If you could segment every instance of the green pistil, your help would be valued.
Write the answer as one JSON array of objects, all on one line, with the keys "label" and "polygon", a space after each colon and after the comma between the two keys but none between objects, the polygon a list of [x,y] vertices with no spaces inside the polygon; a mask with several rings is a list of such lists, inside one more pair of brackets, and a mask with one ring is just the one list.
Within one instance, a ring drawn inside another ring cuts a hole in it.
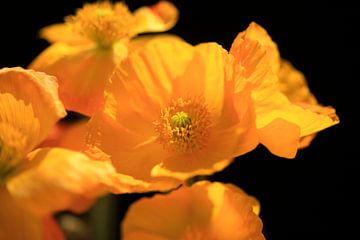
[{"label": "green pistil", "polygon": [[184,128],[191,124],[191,117],[185,112],[182,111],[178,112],[171,117],[171,122],[172,126],[180,128]]}]

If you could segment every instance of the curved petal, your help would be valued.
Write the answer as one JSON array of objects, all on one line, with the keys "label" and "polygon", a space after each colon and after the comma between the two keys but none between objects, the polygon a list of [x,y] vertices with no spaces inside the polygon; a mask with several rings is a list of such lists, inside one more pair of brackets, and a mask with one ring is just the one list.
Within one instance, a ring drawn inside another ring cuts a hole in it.
[{"label": "curved petal", "polygon": [[262,128],[271,123],[274,119],[280,118],[296,125],[300,128],[300,137],[309,135],[313,133],[317,132],[334,125],[338,123],[338,119],[334,119],[328,116],[315,113],[313,111],[307,110],[295,105],[290,103],[289,101],[282,93],[264,90],[260,91],[253,92],[253,98],[255,103],[257,119],[256,120],[258,129]]},{"label": "curved petal", "polygon": [[[4,138],[3,134],[10,134],[10,131],[22,136],[19,140],[25,139],[23,151],[28,152],[45,138],[53,126],[58,120],[66,115],[64,108],[58,97],[56,79],[43,73],[27,70],[18,67],[16,68],[4,68],[0,70],[0,113],[1,127],[0,138]],[[8,139],[2,139],[7,141],[11,141]]]},{"label": "curved petal", "polygon": [[246,84],[251,83],[255,89],[264,88],[271,88],[275,89],[277,86],[277,74],[278,64],[280,64],[279,55],[276,45],[272,42],[270,37],[267,34],[264,29],[254,23],[253,23],[243,32],[239,33],[232,44],[230,51],[230,54],[234,56],[234,61],[235,92],[243,89]]},{"label": "curved petal", "polygon": [[173,81],[174,89],[174,97],[180,97],[185,98],[186,96],[195,97],[204,97],[206,103],[213,114],[214,119],[218,119],[220,114],[221,114],[224,103],[225,94],[225,65],[227,62],[228,52],[216,43],[205,43],[197,45],[194,49],[192,59],[187,63],[187,67],[181,76]]},{"label": "curved petal", "polygon": [[122,232],[124,240],[134,239],[134,236],[143,236],[150,237],[145,239],[227,239],[231,240],[244,239],[250,239],[263,240],[262,229],[262,224],[254,209],[259,209],[259,204],[257,200],[247,195],[240,189],[232,185],[218,183],[201,182],[194,184],[191,188],[183,187],[167,195],[157,195],[148,199],[144,198],[134,203],[130,208],[122,224]]},{"label": "curved petal", "polygon": [[[177,187],[180,183],[174,179],[162,177],[151,177],[151,169],[163,159],[166,154],[161,144],[154,143],[154,139],[148,139],[140,134],[142,132],[131,132],[123,126],[107,116],[98,114],[90,120],[88,128],[89,130],[88,143],[92,146],[98,148],[106,154],[116,169],[118,173],[112,177],[113,184],[108,184],[113,186],[112,192],[120,193],[121,192],[144,192],[152,190],[166,190]],[[132,179],[136,182],[133,187],[127,188],[124,184],[127,178]]]},{"label": "curved petal", "polygon": [[[251,41],[255,41],[259,43],[265,50],[269,58],[269,61],[272,63],[271,66],[274,73],[278,73],[278,72],[280,68],[280,56],[278,48],[275,42],[273,42],[271,38],[265,29],[259,25],[254,22],[252,22],[246,30],[238,34],[238,35],[234,41],[232,46],[230,52],[233,53],[237,52],[237,48],[239,43],[244,40],[247,39]],[[237,54],[234,55],[237,56]]]},{"label": "curved petal", "polygon": [[2,210],[0,212],[0,239],[3,240],[7,239],[18,240],[28,239],[41,240],[60,240],[65,239],[60,229],[52,218],[47,216],[45,217],[39,217],[30,213],[24,209],[22,205],[15,201],[4,187],[0,187],[0,202]]},{"label": "curved petal", "polygon": [[175,6],[171,3],[167,1],[159,1],[158,3],[152,6],[148,7],[149,6],[142,7],[136,10],[133,14],[135,18],[135,23],[134,30],[136,33],[153,32],[162,32],[167,30],[173,27],[177,23],[179,13]]},{"label": "curved petal", "polygon": [[26,153],[36,146],[39,140],[40,134],[40,125],[39,120],[34,116],[34,112],[31,104],[26,105],[23,100],[18,100],[12,95],[8,93],[0,94],[0,170],[0,178],[5,177],[25,159]]},{"label": "curved petal", "polygon": [[[294,67],[293,67],[291,63],[285,60],[282,60],[281,65],[279,72],[279,89],[282,93],[286,95],[290,102],[299,106],[305,109],[311,110],[313,112],[322,115],[330,117],[335,123],[339,121],[334,108],[330,107],[325,107],[319,104],[317,100],[310,90],[303,74]],[[300,149],[305,148],[310,145],[311,141],[315,138],[316,134],[312,134],[300,138],[298,148]]]},{"label": "curved petal", "polygon": [[135,51],[120,65],[116,68],[106,91],[107,95],[104,111],[107,115],[114,119],[133,132],[140,132],[144,135],[149,134],[153,134],[153,128],[149,125],[159,117],[161,107],[169,102],[173,89],[173,82],[183,71],[192,56],[192,47],[184,42],[176,38],[159,37],[151,40],[140,51]]},{"label": "curved petal", "polygon": [[59,94],[61,99],[64,103],[66,109],[78,112],[87,115],[92,115],[102,107],[104,99],[104,89],[116,65],[121,59],[111,51],[106,49],[97,49],[90,45],[72,46],[59,43],[51,46],[43,52],[31,63],[30,68],[52,74],[58,78],[59,86]]},{"label": "curved petal", "polygon": [[86,141],[85,140],[87,128],[87,120],[83,120],[73,123],[65,123],[59,122],[53,129],[46,140],[41,143],[40,147],[44,148],[45,147],[57,147],[64,148],[76,151],[83,151],[87,149]]},{"label": "curved petal", "polygon": [[[230,184],[213,183],[213,184],[207,186],[208,196],[214,205],[212,213],[211,224],[210,223],[212,236],[217,236],[218,239],[231,239],[235,240],[240,239],[246,239],[263,240],[265,239],[261,232],[262,230],[262,223],[260,218],[258,217],[260,206],[259,202],[254,198],[248,195],[243,191],[234,185]],[[201,182],[199,182],[198,186],[207,185]],[[221,216],[227,216],[224,218]]]},{"label": "curved petal", "polygon": [[[7,187],[12,196],[37,214],[44,215],[60,210],[71,209],[76,202],[81,198],[91,200],[104,193],[107,190],[103,183],[108,182],[108,178],[115,172],[111,164],[92,160],[81,153],[59,148],[46,148],[33,151],[28,155],[30,162],[25,168],[7,181]],[[72,209],[76,211],[80,209]]]},{"label": "curved petal", "polygon": [[[228,114],[223,111],[220,122],[214,126],[209,136],[206,147],[199,151],[186,154],[176,154],[170,155],[159,165],[153,171],[153,175],[172,176],[181,179],[185,179],[198,174],[211,174],[224,168],[231,163],[233,158],[246,153],[254,149],[260,143],[256,126],[254,108],[250,96],[250,91],[247,89],[231,97],[232,99],[226,98],[226,104],[233,104],[232,109],[228,109]],[[230,118],[237,118],[230,122],[229,121]],[[237,116],[229,116],[234,113]]]},{"label": "curved petal", "polygon": [[260,142],[269,149],[270,152],[276,155],[287,158],[294,158],[297,152],[300,133],[300,128],[296,125],[282,119],[274,119],[273,121],[264,127],[259,129],[259,134]]},{"label": "curved petal", "polygon": [[60,42],[61,42],[73,45],[82,44],[86,44],[90,42],[85,38],[84,38],[75,31],[74,32],[71,26],[72,25],[61,23],[57,24],[53,24],[45,27],[40,30],[40,37],[46,40],[51,43]]}]

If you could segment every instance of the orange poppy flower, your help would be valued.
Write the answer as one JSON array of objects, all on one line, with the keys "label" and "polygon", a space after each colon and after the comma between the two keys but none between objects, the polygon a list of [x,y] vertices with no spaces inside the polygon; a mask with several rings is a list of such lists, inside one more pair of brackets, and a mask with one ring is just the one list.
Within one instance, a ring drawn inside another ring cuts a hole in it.
[{"label": "orange poppy flower", "polygon": [[234,88],[231,74],[224,71],[232,59],[222,47],[215,43],[203,44],[194,47],[180,40],[173,40],[156,39],[149,42],[144,49],[132,53],[115,71],[111,79],[111,83],[107,90],[107,97],[103,111],[98,113],[90,119],[88,128],[89,132],[89,143],[108,155],[119,174],[127,175],[144,182],[143,186],[139,187],[138,191],[163,190],[178,186],[180,182],[192,176],[200,174],[209,174],[221,170],[231,162],[234,157],[250,151],[256,147],[258,143],[254,111],[250,96],[250,89],[245,86],[242,91],[234,95]]},{"label": "orange poppy flower", "polygon": [[170,2],[162,1],[152,7],[142,7],[131,13],[123,2],[113,4],[109,1],[85,4],[83,8],[77,10],[76,15],[65,18],[65,23],[51,25],[41,30],[41,36],[53,44],[43,52],[31,63],[30,68],[48,73],[57,77],[59,82],[59,94],[67,110],[79,112],[85,115],[91,115],[103,105],[104,88],[115,66],[127,56],[128,52],[140,46],[143,42],[129,40],[142,32],[159,32],[167,30],[176,23],[178,14],[177,10]]},{"label": "orange poppy flower", "polygon": [[[242,89],[242,85],[246,83],[252,83],[252,98],[254,102],[256,114],[256,124],[259,131],[260,142],[266,146],[272,153],[284,157],[291,158],[295,157],[299,144],[300,137],[308,136],[333,125],[337,124],[339,121],[336,115],[314,111],[308,108],[304,108],[293,102],[285,94],[281,92],[281,85],[279,85],[279,75],[284,78],[281,68],[281,62],[276,44],[271,39],[265,30],[253,22],[246,31],[240,33],[233,42],[230,52],[234,57],[235,61],[235,70],[236,86]],[[248,52],[257,52],[249,57]],[[309,101],[313,101],[309,95]]]},{"label": "orange poppy flower", "polygon": [[148,240],[162,240],[179,239],[183,240],[206,239],[218,239],[235,240],[244,239],[263,240],[265,239],[262,233],[262,224],[261,220],[258,216],[259,212],[259,202],[254,198],[249,196],[240,189],[231,184],[227,184],[204,182],[199,182],[190,187],[183,187],[166,195],[156,195],[150,199],[144,198],[131,205],[122,224],[122,237],[126,240],[135,240],[139,239]]},{"label": "orange poppy flower", "polygon": [[0,204],[3,208],[0,215],[0,239],[24,239],[24,234],[31,239],[62,239],[61,234],[53,237],[51,229],[56,230],[55,224],[51,219],[51,212],[67,209],[82,210],[91,203],[93,198],[104,192],[101,181],[114,172],[113,166],[103,162],[96,162],[90,159],[83,154],[60,148],[39,149],[32,151],[46,136],[55,123],[67,114],[57,95],[57,84],[55,78],[42,73],[20,68],[5,68],[0,70]]}]

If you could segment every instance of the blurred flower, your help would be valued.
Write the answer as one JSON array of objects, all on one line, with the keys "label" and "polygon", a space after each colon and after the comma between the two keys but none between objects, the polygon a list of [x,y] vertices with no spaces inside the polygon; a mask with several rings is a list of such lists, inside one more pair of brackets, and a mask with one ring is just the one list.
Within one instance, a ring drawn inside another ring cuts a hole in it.
[{"label": "blurred flower", "polygon": [[[236,83],[235,92],[239,86],[241,90],[244,83],[252,83],[253,88],[252,97],[255,105],[256,117],[256,124],[259,131],[260,142],[266,146],[272,153],[283,157],[292,158],[294,157],[299,146],[300,137],[308,136],[333,125],[337,124],[339,121],[333,110],[332,115],[327,112],[312,110],[312,108],[300,107],[298,102],[291,102],[300,92],[291,93],[283,88],[286,76],[284,76],[284,69],[281,69],[281,61],[277,47],[265,30],[255,23],[251,23],[246,31],[239,33],[232,45],[230,52],[234,57],[235,61],[235,73]],[[308,102],[314,101],[313,97],[309,93],[306,97]],[[282,79],[279,84],[279,74]],[[252,53],[256,52],[256,54],[248,54]]]},{"label": "blurred flower", "polygon": [[119,174],[127,175],[145,183],[136,191],[165,190],[177,186],[186,179],[199,174],[211,174],[216,171],[220,171],[229,164],[233,158],[250,151],[257,146],[258,142],[253,105],[250,98],[250,89],[245,85],[235,96],[232,78],[225,70],[229,65],[230,55],[221,46],[215,43],[201,44],[194,47],[182,41],[173,39],[168,40],[156,39],[150,42],[142,49],[131,54],[115,71],[111,79],[111,83],[107,89],[107,98],[103,110],[92,117],[89,123],[89,143],[109,156]]},{"label": "blurred flower", "polygon": [[122,224],[122,231],[123,239],[128,240],[135,240],[139,239],[148,240],[152,239],[165,240],[175,239],[184,240],[216,239],[231,240],[261,240],[265,239],[262,233],[262,224],[261,220],[258,216],[260,207],[258,201],[254,198],[249,196],[240,189],[233,185],[227,184],[204,182],[199,182],[190,187],[183,187],[167,195],[156,195],[150,199],[144,198],[134,203],[129,209]]},{"label": "blurred flower", "polygon": [[150,7],[142,7],[131,13],[123,2],[113,4],[109,1],[86,4],[75,13],[77,14],[65,18],[65,23],[51,25],[41,30],[41,36],[53,44],[43,52],[31,63],[30,67],[56,76],[59,82],[59,95],[67,109],[87,115],[91,115],[103,105],[104,88],[115,66],[125,58],[133,50],[142,45],[146,39],[152,37],[146,37],[141,40],[129,40],[140,33],[149,32],[159,32],[168,30],[176,23],[178,14],[177,10],[170,2],[162,1]]},{"label": "blurred flower", "polygon": [[103,192],[101,181],[114,171],[111,165],[103,162],[96,162],[90,159],[83,154],[68,150],[59,148],[38,149],[31,152],[47,135],[54,123],[67,114],[57,95],[57,84],[55,78],[42,73],[20,68],[5,68],[0,70],[0,204],[2,208],[0,215],[0,239],[62,239],[62,235],[51,218],[53,212],[66,209],[72,209],[76,211],[84,210],[93,200],[97,196]]},{"label": "blurred flower", "polygon": [[85,139],[86,135],[86,128],[87,120],[85,119],[80,120],[68,123],[69,122],[58,122],[53,128],[46,139],[41,143],[39,147],[59,147],[81,152],[86,151],[87,147]]}]

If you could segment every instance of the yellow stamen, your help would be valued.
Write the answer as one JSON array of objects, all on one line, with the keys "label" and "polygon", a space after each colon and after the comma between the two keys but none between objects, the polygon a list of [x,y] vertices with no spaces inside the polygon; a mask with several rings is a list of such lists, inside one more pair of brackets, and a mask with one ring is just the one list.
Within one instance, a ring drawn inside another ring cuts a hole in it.
[{"label": "yellow stamen", "polygon": [[155,130],[158,134],[158,141],[163,144],[166,148],[170,147],[173,150],[184,153],[189,153],[202,148],[206,145],[208,137],[209,137],[211,121],[210,113],[205,105],[201,102],[190,99],[184,100],[180,98],[171,103],[170,105],[161,111],[160,120],[155,122]]},{"label": "yellow stamen", "polygon": [[95,42],[99,46],[105,48],[111,47],[113,43],[119,40],[128,38],[134,35],[133,30],[134,23],[135,21],[133,16],[124,3],[119,3],[113,4],[109,2],[97,2],[99,3],[85,4],[83,8],[77,10],[76,15],[67,17],[65,20],[70,26],[72,26],[74,31]]}]

